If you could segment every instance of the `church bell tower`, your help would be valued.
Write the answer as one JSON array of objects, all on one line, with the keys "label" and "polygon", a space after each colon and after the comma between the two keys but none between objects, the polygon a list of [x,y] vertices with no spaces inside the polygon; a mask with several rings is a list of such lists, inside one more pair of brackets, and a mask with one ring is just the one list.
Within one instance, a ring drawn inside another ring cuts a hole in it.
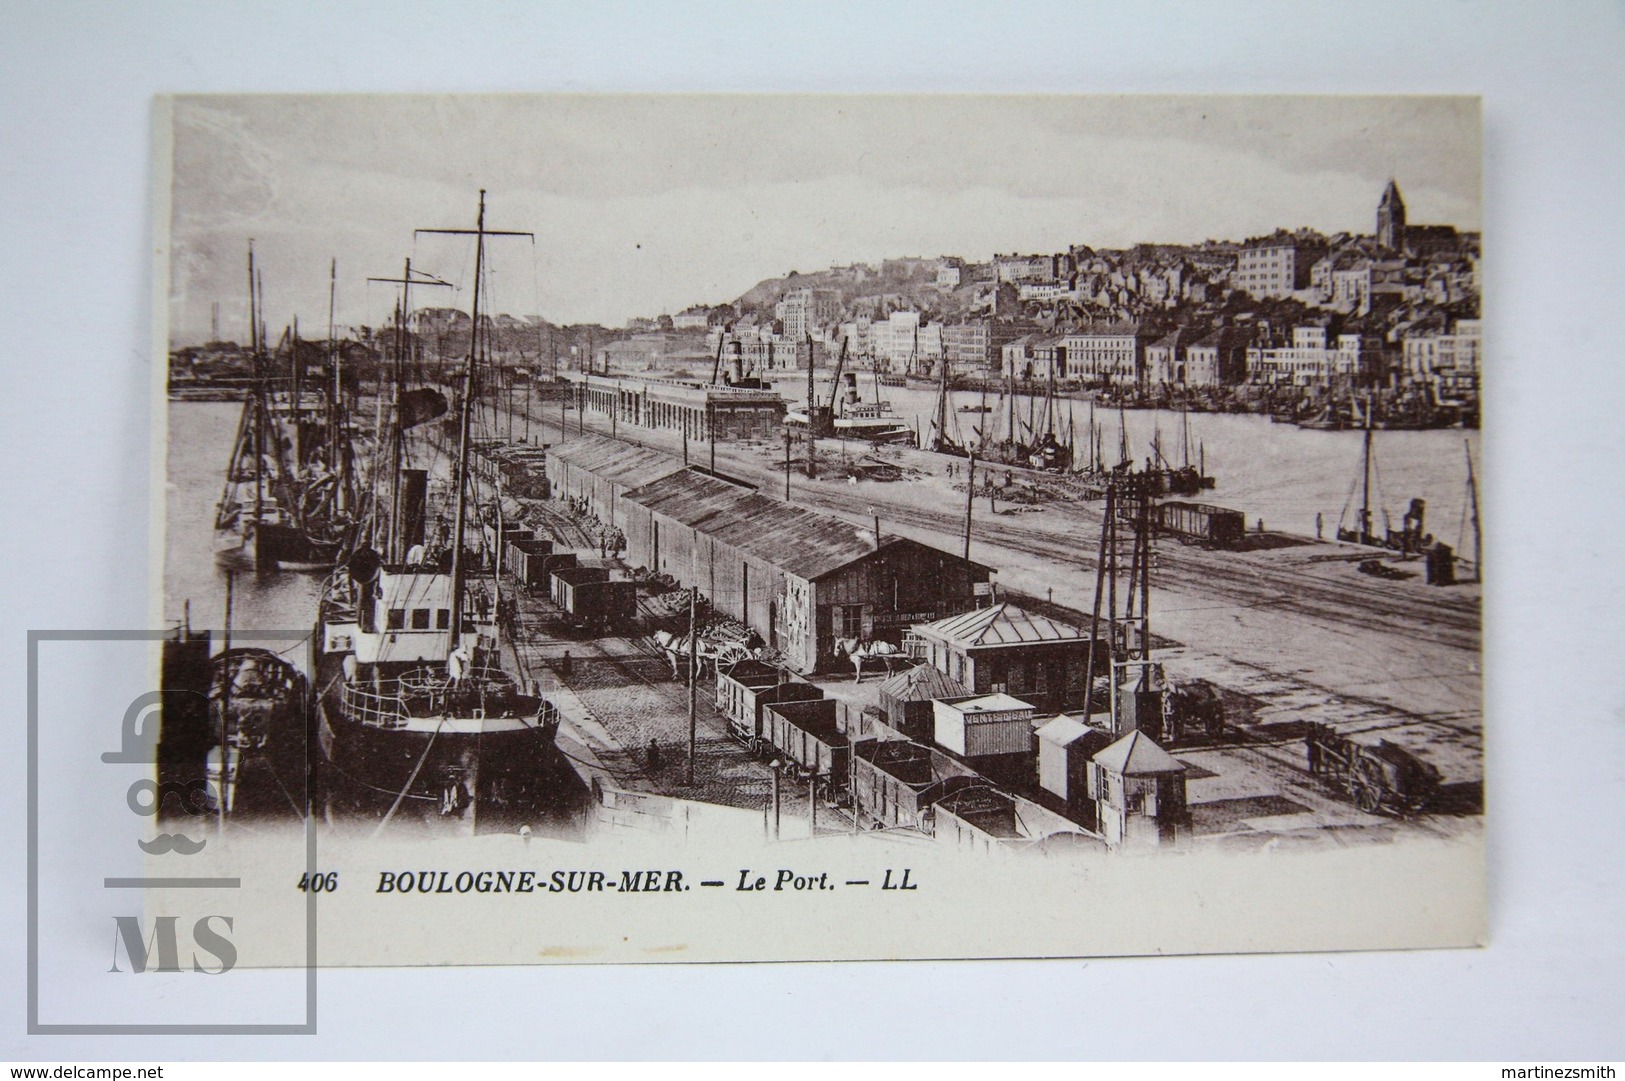
[{"label": "church bell tower", "polygon": [[1396,182],[1390,178],[1380,200],[1376,218],[1376,238],[1379,245],[1395,252],[1403,250],[1406,222],[1405,207]]}]

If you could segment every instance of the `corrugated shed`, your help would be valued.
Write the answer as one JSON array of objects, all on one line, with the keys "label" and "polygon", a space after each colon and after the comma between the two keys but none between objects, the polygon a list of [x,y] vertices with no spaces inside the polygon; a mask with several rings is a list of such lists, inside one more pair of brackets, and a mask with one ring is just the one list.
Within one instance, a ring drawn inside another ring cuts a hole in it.
[{"label": "corrugated shed", "polygon": [[972,691],[931,665],[920,665],[890,677],[879,686],[879,693],[883,698],[888,696],[898,702],[924,701],[969,696]]},{"label": "corrugated shed", "polygon": [[590,472],[595,476],[626,489],[635,488],[683,470],[681,462],[669,455],[614,439],[595,435],[583,435],[569,442],[551,447],[548,452],[550,457],[574,467]]},{"label": "corrugated shed", "polygon": [[690,526],[696,526],[736,508],[742,498],[753,494],[749,487],[728,482],[693,469],[680,469],[623,494],[623,498],[649,510]]},{"label": "corrugated shed", "polygon": [[[819,579],[877,551],[873,530],[834,516],[785,503],[692,470],[680,470],[625,493],[623,498],[692,528],[723,544],[794,576],[808,580]],[[903,537],[883,536],[881,549],[905,542]]]},{"label": "corrugated shed", "polygon": [[1079,628],[1002,603],[983,609],[978,609],[918,627],[918,632],[964,648],[1078,641],[1087,641],[1087,635]]}]

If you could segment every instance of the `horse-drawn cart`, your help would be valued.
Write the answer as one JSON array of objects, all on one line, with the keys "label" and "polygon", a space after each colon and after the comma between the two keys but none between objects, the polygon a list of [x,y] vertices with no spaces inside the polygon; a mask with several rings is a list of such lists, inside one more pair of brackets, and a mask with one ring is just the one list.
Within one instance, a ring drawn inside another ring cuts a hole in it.
[{"label": "horse-drawn cart", "polygon": [[1361,810],[1372,814],[1386,809],[1400,815],[1414,814],[1424,809],[1436,793],[1441,779],[1437,768],[1388,740],[1380,740],[1374,747],[1340,735],[1329,725],[1312,722],[1307,725],[1305,738],[1310,773],[1324,777],[1347,792]]}]

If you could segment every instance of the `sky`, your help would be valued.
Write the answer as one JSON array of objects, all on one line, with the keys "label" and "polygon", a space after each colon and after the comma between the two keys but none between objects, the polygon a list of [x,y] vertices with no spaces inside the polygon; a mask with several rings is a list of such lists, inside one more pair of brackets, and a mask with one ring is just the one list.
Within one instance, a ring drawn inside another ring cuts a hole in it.
[{"label": "sky", "polygon": [[418,291],[413,302],[468,306],[473,239],[414,235],[417,228],[472,228],[481,187],[487,190],[487,227],[534,232],[535,237],[490,240],[490,310],[606,325],[733,299],[764,278],[892,257],[954,255],[979,260],[1004,252],[1245,238],[1282,227],[1370,233],[1379,194],[1390,176],[1399,182],[1411,221],[1480,228],[1482,143],[1478,99],[1462,97],[773,96],[769,95],[327,96],[256,95],[173,98],[170,221],[171,338],[182,343],[207,338],[216,302],[224,337],[247,336],[246,251],[252,238],[274,336],[297,315],[305,335],[326,333],[330,260],[337,260],[336,317],[339,327],[387,322],[396,292],[366,277],[398,277],[405,260],[458,286]]}]

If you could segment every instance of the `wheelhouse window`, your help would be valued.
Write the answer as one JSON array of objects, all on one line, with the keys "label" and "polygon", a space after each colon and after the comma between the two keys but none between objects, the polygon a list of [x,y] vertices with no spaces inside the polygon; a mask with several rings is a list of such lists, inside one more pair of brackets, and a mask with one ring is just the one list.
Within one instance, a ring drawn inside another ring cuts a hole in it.
[{"label": "wheelhouse window", "polygon": [[431,610],[427,608],[417,608],[412,611],[411,622],[411,628],[414,630],[428,630],[430,626]]},{"label": "wheelhouse window", "polygon": [[406,609],[402,608],[392,608],[387,611],[386,630],[397,631],[405,628]]},{"label": "wheelhouse window", "polygon": [[436,626],[437,630],[448,630],[450,627],[450,610],[445,608],[437,609]]}]

